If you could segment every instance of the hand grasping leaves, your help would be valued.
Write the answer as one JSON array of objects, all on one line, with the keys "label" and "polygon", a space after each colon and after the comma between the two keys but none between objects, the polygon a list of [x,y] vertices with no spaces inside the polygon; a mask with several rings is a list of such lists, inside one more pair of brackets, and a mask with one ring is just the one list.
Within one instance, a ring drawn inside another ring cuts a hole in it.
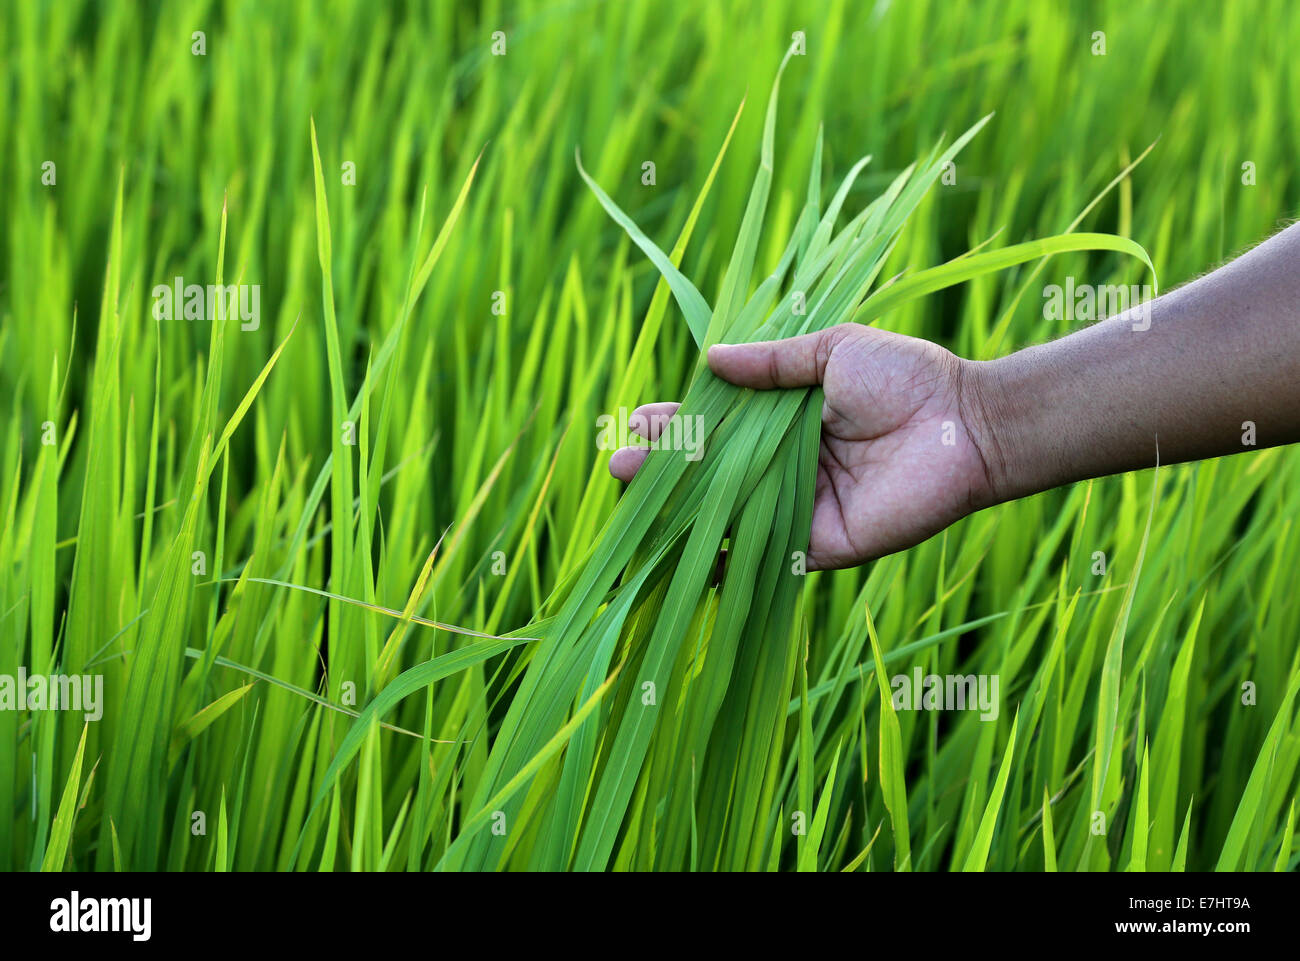
[{"label": "hand grasping leaves", "polygon": [[[822,385],[824,394],[820,454],[808,562],[809,569],[847,568],[917,544],[962,517],[992,502],[992,485],[977,439],[982,433],[972,419],[979,406],[962,396],[967,362],[931,342],[851,323],[784,340],[711,347],[707,359],[713,374],[739,386],[760,390]],[[641,436],[654,441],[678,404],[656,403],[637,408],[628,425]],[[629,482],[650,450],[644,447],[625,447],[612,455],[609,468],[613,476]]]}]

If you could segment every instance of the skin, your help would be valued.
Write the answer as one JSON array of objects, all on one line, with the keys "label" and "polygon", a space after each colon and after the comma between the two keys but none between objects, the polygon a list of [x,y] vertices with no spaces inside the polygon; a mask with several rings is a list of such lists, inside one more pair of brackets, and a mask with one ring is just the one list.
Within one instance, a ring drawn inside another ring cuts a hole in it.
[{"label": "skin", "polygon": [[[1058,339],[987,363],[960,358],[933,342],[850,323],[789,340],[712,346],[707,360],[715,376],[757,390],[823,385],[825,398],[817,487],[808,560],[810,569],[847,568],[913,546],[977,510],[1081,480],[1300,441],[1300,229],[1297,223],[1208,275],[1138,307]],[[678,405],[658,403],[637,408],[628,427],[652,441]],[[649,451],[629,446],[614,453],[608,468],[615,477],[629,481]]]}]

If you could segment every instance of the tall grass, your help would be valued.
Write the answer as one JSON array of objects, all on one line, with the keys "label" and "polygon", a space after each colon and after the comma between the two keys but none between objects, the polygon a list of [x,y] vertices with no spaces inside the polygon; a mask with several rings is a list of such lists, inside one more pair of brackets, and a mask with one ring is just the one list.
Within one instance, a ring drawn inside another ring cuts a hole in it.
[{"label": "tall grass", "polygon": [[[653,741],[606,782],[616,745],[648,736],[612,725],[639,676],[607,634],[594,639],[609,674],[563,657],[547,737],[519,738],[513,714],[544,678],[557,601],[583,589],[598,531],[619,516],[594,424],[617,406],[686,395],[697,365],[691,318],[582,181],[573,148],[612,203],[629,212],[709,304],[743,303],[780,261],[819,173],[838,183],[861,153],[873,153],[845,207],[859,211],[943,135],[998,113],[957,158],[956,184],[939,184],[919,201],[879,273],[920,272],[991,238],[989,251],[1060,233],[1154,140],[1158,146],[1090,211],[1077,230],[1133,238],[1150,252],[1163,286],[1183,281],[1268,232],[1297,208],[1296,130],[1284,107],[1300,80],[1290,54],[1300,23],[1283,3],[1245,7],[974,5],[712,4],[674,20],[650,4],[513,4],[388,11],[345,1],[330,5],[166,4],[152,17],[94,4],[8,5],[0,15],[9,96],[1,98],[0,379],[13,410],[0,437],[0,671],[103,673],[105,717],[0,711],[0,867],[352,870],[519,866],[835,869],[1294,868],[1299,612],[1290,591],[1298,459],[1287,449],[1099,481],[982,512],[917,548],[855,571],[814,574],[772,596],[774,644],[736,643],[752,660],[721,706],[696,694],[717,689],[665,650]],[[1081,272],[1100,282],[1142,282],[1144,267],[1127,257],[1069,252],[891,308],[874,322],[983,359],[1065,331],[1041,316],[1040,285]],[[995,723],[970,713],[894,712],[880,685],[919,666],[926,673],[998,673],[1005,707]],[[769,215],[748,267],[727,272],[765,128],[756,103],[796,29],[809,46],[785,71],[787,121],[774,126]],[[261,325],[153,320],[151,288],[180,274],[190,283],[261,283]],[[726,766],[680,751],[710,710],[730,719]],[[795,484],[773,476],[769,517],[742,514],[732,537],[794,509]],[[681,649],[735,619],[684,603]],[[649,630],[668,588],[614,615]]]}]

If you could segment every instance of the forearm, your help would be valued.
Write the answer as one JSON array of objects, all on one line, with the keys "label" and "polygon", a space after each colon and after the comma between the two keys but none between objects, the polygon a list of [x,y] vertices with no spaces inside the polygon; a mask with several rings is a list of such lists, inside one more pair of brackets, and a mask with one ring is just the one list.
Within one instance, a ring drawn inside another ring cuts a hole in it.
[{"label": "forearm", "polygon": [[1135,308],[1050,343],[1029,348],[996,361],[968,364],[968,393],[976,437],[989,475],[992,504],[1078,480],[1153,466],[1157,459],[1168,464],[1300,441],[1300,224],[1291,227],[1214,272],[1151,302],[1148,317]]}]

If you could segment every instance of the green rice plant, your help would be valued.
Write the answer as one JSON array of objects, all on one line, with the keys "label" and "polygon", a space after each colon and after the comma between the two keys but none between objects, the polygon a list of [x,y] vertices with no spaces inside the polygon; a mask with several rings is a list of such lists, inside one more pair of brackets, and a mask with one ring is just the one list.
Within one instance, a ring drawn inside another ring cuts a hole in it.
[{"label": "green rice plant", "polygon": [[[716,381],[700,360],[708,343],[789,335],[850,317],[987,360],[1077,326],[1044,317],[1038,287],[1086,272],[1100,282],[1183,282],[1265,236],[1300,207],[1297,126],[1288,121],[1300,11],[1280,0],[1224,6],[986,0],[964,4],[703,0],[678,15],[651,1],[488,0],[480,4],[275,3],[0,4],[0,404],[0,680],[24,670],[101,676],[103,716],[0,708],[0,870],[403,870],[535,866],[795,870],[1294,870],[1300,727],[1294,696],[1300,616],[1287,575],[1299,565],[1300,451],[1279,449],[1080,484],[977,513],[915,548],[860,568],[796,576],[814,441],[816,392],[749,393]],[[660,445],[622,500],[590,425],[622,403],[680,397],[706,427],[701,461]],[[880,682],[914,671],[999,674],[1005,711],[995,720],[893,709]],[[262,284],[261,326],[154,319],[152,289],[175,278]],[[808,42],[783,75],[781,123],[735,104],[766,88],[793,31]],[[958,182],[923,185],[960,142]],[[978,136],[943,140],[942,131],[997,110]],[[1142,241],[1151,263],[1109,246],[1108,235]]]},{"label": "green rice plant", "polygon": [[[529,628],[539,637],[494,739],[466,821],[438,863],[440,869],[602,870],[609,867],[757,869],[779,855],[781,831],[773,806],[781,768],[788,700],[803,635],[798,623],[815,485],[822,410],[820,389],[757,393],[723,383],[699,363],[676,418],[701,422],[706,449],[698,462],[669,449],[649,458],[575,572],[546,603],[546,615]],[[715,307],[580,167],[579,171],[606,210],[660,270],[702,352],[712,343],[786,338],[880,313],[935,290],[1053,252],[1100,249],[1126,252],[1153,266],[1142,247],[1125,237],[1075,233],[975,255],[872,289],[904,225],[938,176],[989,118],[899,174],[881,195],[837,230],[842,208],[868,157],[855,164],[823,211],[820,193],[822,141],[818,136],[806,200],[775,270],[747,297],[771,187],[780,78],[793,54],[786,53],[768,100],[758,171]],[[966,866],[983,869],[1015,746],[1014,724],[1001,770]],[[315,796],[317,807],[383,712],[376,703],[356,721]],[[804,809],[793,816],[811,829],[800,862],[814,867],[825,827],[826,798],[814,817],[805,785]],[[900,794],[889,808],[898,821],[900,867],[908,867],[905,797]],[[897,719],[891,719],[891,781],[901,788]],[[724,545],[729,559],[720,589],[711,580]],[[408,677],[427,683],[428,670],[415,667]]]}]

